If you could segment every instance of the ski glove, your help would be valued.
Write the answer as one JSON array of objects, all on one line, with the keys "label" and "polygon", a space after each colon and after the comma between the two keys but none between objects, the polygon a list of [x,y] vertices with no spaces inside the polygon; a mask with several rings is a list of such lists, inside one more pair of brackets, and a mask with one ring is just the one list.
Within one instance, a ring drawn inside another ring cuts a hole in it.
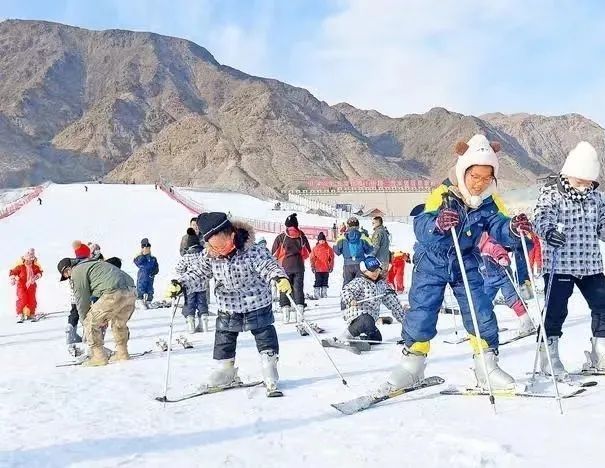
[{"label": "ski glove", "polygon": [[281,293],[286,293],[284,294],[292,293],[292,288],[288,278],[279,278],[276,282],[278,291]]},{"label": "ski glove", "polygon": [[546,232],[545,239],[548,245],[554,248],[559,248],[563,246],[566,242],[566,235],[563,233],[553,228]]},{"label": "ski glove", "polygon": [[526,234],[532,232],[532,227],[531,223],[525,214],[520,214],[513,217],[510,222],[510,228],[513,233],[517,236],[521,237],[521,234]]},{"label": "ski glove", "polygon": [[10,280],[11,285],[15,286],[17,283],[17,277],[13,276],[12,277],[11,275]]},{"label": "ski glove", "polygon": [[167,290],[166,295],[167,298],[175,298],[179,296],[182,292],[182,287],[180,283],[177,280],[173,279],[170,285]]},{"label": "ski glove", "polygon": [[438,230],[442,233],[444,233],[459,224],[459,215],[457,211],[453,209],[449,208],[444,208],[439,211],[435,224]]}]

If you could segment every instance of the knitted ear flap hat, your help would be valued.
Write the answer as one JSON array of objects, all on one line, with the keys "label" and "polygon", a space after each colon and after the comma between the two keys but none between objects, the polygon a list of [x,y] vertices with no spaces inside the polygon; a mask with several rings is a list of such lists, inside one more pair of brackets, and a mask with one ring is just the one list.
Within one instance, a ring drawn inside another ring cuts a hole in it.
[{"label": "knitted ear flap hat", "polygon": [[459,156],[455,168],[455,172],[457,181],[457,185],[466,204],[472,208],[476,208],[480,206],[483,200],[493,194],[496,188],[496,184],[495,179],[490,185],[480,196],[472,196],[465,184],[465,178],[466,172],[471,166],[479,165],[492,166],[494,179],[498,178],[499,163],[496,153],[500,151],[501,146],[499,142],[489,142],[485,135],[480,134],[476,134],[466,143],[462,142],[458,142],[455,147],[455,151]]}]

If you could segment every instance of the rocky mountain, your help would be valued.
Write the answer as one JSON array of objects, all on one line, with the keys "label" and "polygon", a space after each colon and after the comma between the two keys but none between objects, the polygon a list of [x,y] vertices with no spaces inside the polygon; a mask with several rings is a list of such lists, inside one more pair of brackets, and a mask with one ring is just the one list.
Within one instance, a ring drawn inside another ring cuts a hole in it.
[{"label": "rocky mountain", "polygon": [[162,178],[173,184],[221,188],[273,195],[303,185],[308,178],[326,177],[335,179],[413,177],[441,178],[453,163],[453,143],[480,131],[503,142],[502,179],[522,183],[560,166],[565,153],[581,138],[591,141],[603,154],[605,139],[602,127],[576,114],[558,117],[492,114],[480,117],[466,116],[435,108],[425,114],[391,118],[374,111],[363,111],[346,104],[331,106],[317,99],[307,91],[275,80],[254,77],[218,63],[206,49],[186,40],[147,33],[117,30],[95,31],[41,21],[8,20],[0,24],[0,186],[16,186],[37,183],[48,179],[64,182],[103,177],[108,181],[153,182]]}]

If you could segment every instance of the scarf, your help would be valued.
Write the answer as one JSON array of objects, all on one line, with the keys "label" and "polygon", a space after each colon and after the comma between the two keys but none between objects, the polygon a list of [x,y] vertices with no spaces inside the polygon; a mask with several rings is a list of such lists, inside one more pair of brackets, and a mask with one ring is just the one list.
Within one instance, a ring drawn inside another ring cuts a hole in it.
[{"label": "scarf", "polygon": [[589,187],[586,191],[581,191],[573,187],[570,183],[567,177],[559,174],[559,179],[564,191],[564,195],[568,198],[575,202],[583,203],[591,192],[594,190],[594,186]]}]

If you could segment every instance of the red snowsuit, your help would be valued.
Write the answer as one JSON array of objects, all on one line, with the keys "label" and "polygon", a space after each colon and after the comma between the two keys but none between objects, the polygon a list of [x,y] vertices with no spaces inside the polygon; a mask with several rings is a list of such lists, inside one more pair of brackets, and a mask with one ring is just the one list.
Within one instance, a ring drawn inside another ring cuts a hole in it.
[{"label": "red snowsuit", "polygon": [[398,251],[393,254],[391,261],[391,267],[388,272],[387,283],[393,287],[397,293],[404,293],[404,272],[406,263],[410,263],[410,259],[409,254],[399,251]]},{"label": "red snowsuit", "polygon": [[311,271],[319,273],[332,273],[334,266],[334,259],[335,255],[331,246],[326,243],[318,243],[313,249],[310,256]]},{"label": "red snowsuit", "polygon": [[42,270],[36,261],[27,266],[22,259],[14,268],[9,271],[9,276],[16,278],[17,293],[16,312],[25,316],[34,316],[36,311],[37,304],[36,295],[36,291],[37,287],[36,282],[42,275]]}]

